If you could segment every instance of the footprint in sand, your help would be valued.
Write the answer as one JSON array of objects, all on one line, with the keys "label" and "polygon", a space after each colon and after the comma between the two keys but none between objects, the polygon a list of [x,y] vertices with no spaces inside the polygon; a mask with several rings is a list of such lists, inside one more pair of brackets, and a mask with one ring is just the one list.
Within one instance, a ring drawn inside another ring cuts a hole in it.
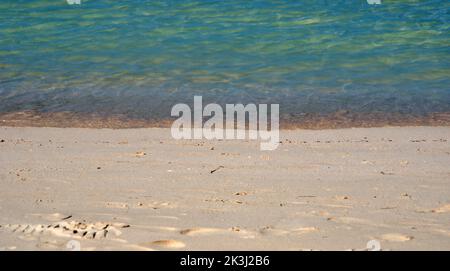
[{"label": "footprint in sand", "polygon": [[168,208],[174,208],[177,206],[169,202],[164,202],[154,201],[149,203],[143,202],[138,202],[137,205],[138,207],[145,208],[157,209]]},{"label": "footprint in sand", "polygon": [[121,231],[117,228],[126,228],[130,226],[122,223],[109,223],[103,222],[89,223],[74,221],[66,222],[65,220],[50,224],[12,224],[0,225],[0,229],[8,231],[12,233],[18,233],[26,236],[37,236],[43,234],[49,234],[60,237],[92,239],[101,239],[106,238],[112,234],[114,236],[121,236]]},{"label": "footprint in sand", "polygon": [[191,228],[189,229],[185,229],[180,231],[180,234],[185,235],[191,236],[196,235],[202,235],[213,234],[223,232],[226,230],[214,228]]},{"label": "footprint in sand", "polygon": [[140,244],[140,246],[154,246],[163,248],[176,249],[184,248],[186,246],[183,242],[175,240],[159,240],[148,243]]},{"label": "footprint in sand", "polygon": [[315,227],[302,227],[298,228],[292,229],[292,233],[295,234],[304,234],[318,231],[319,229]]},{"label": "footprint in sand", "polygon": [[335,199],[340,201],[345,200],[350,200],[350,197],[345,195],[343,196],[336,196],[334,197]]},{"label": "footprint in sand", "polygon": [[275,236],[287,235],[291,234],[296,235],[304,234],[313,232],[318,231],[318,228],[314,227],[303,227],[295,228],[290,230],[278,229],[271,226],[267,226],[259,230],[259,232],[263,235],[277,235]]},{"label": "footprint in sand", "polygon": [[239,228],[240,227],[234,227],[226,229],[215,228],[211,228],[195,227],[197,228],[192,228],[181,230],[179,233],[183,235],[190,236],[200,236],[204,235],[221,234],[238,234],[239,238],[250,239],[255,238],[255,234],[254,232]]},{"label": "footprint in sand", "polygon": [[147,155],[146,153],[142,151],[139,151],[135,153],[135,156],[138,157],[143,157]]},{"label": "footprint in sand", "polygon": [[[138,202],[134,203],[118,202],[106,202],[106,207],[109,208],[120,209],[141,208],[157,209],[168,208],[174,208],[177,206],[176,205],[169,202],[164,202],[155,201],[151,202]],[[104,204],[103,202],[102,205]]]},{"label": "footprint in sand", "polygon": [[281,229],[277,229],[271,226],[267,226],[265,227],[264,227],[259,230],[260,234],[265,235],[275,235],[277,236],[289,234],[290,232],[286,230]]},{"label": "footprint in sand", "polygon": [[446,205],[440,207],[436,209],[431,210],[431,212],[436,213],[445,213],[450,212],[450,204],[446,204]]},{"label": "footprint in sand", "polygon": [[106,202],[105,204],[107,208],[124,209],[129,209],[129,207],[128,203],[122,202]]},{"label": "footprint in sand", "polygon": [[395,233],[390,233],[388,234],[383,234],[381,237],[382,240],[393,242],[403,242],[412,240],[415,237],[406,235]]}]

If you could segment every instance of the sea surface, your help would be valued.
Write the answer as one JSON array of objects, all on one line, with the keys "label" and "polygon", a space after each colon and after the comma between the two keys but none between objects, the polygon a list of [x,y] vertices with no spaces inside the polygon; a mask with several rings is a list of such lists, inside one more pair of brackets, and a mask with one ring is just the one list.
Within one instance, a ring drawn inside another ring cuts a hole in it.
[{"label": "sea surface", "polygon": [[450,113],[450,0],[400,0],[382,1],[382,5],[369,5],[366,0],[256,1],[233,0],[207,1],[82,0],[80,5],[70,5],[64,0],[1,0],[0,5],[0,114],[28,111],[39,113],[69,112],[78,114],[104,116],[120,115],[130,119],[161,120],[169,118],[172,105],[179,103],[193,103],[193,95],[202,95],[205,103],[279,103],[282,120],[299,121],[305,116],[364,115],[382,119],[391,116],[424,117],[434,113]]}]

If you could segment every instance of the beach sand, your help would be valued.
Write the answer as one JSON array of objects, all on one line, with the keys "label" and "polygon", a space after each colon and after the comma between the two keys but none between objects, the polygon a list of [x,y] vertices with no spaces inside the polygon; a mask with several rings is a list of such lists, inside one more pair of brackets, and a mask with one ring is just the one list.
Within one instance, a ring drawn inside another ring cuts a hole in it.
[{"label": "beach sand", "polygon": [[0,250],[68,250],[80,243],[80,250],[366,250],[369,240],[378,240],[382,250],[450,250],[450,127],[407,127],[363,128],[328,130],[281,130],[281,143],[276,151],[259,151],[259,141],[173,140],[168,128],[124,129],[39,128],[0,127]]}]

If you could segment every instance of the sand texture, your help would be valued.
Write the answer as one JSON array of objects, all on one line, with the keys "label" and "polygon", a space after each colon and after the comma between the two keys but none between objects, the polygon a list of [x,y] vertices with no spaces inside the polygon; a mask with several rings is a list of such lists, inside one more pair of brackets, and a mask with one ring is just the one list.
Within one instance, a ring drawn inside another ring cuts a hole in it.
[{"label": "sand texture", "polygon": [[80,243],[80,250],[366,250],[369,240],[378,240],[383,250],[450,250],[450,127],[365,128],[330,130],[281,130],[281,144],[276,151],[259,151],[259,141],[173,140],[167,128],[128,129],[36,128],[0,127],[0,250],[68,250]]}]

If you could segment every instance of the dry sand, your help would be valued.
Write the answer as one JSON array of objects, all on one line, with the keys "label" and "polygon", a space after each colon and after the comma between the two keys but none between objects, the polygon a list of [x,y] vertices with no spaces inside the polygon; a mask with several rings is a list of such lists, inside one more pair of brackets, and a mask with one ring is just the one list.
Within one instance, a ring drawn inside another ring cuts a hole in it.
[{"label": "dry sand", "polygon": [[276,151],[261,152],[257,141],[240,141],[172,140],[169,129],[134,129],[20,128],[0,127],[0,250],[65,250],[80,243],[82,250],[325,250],[366,249],[367,242],[374,239],[379,241],[383,250],[450,250],[450,127],[366,128],[316,131],[306,130],[281,131],[282,143]]}]

